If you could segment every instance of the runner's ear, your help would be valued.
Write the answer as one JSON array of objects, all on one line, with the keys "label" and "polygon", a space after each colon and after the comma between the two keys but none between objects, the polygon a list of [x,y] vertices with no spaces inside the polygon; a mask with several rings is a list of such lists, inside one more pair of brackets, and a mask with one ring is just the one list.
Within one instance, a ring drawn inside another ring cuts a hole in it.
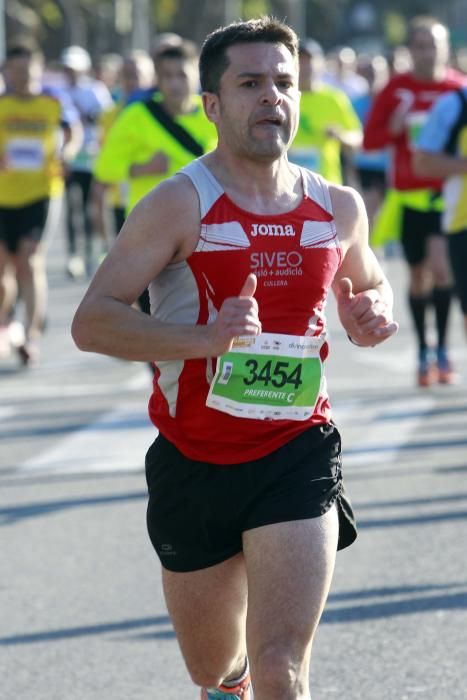
[{"label": "runner's ear", "polygon": [[256,276],[251,272],[247,277],[245,281],[239,294],[240,297],[252,297],[256,290],[257,284],[257,280]]}]

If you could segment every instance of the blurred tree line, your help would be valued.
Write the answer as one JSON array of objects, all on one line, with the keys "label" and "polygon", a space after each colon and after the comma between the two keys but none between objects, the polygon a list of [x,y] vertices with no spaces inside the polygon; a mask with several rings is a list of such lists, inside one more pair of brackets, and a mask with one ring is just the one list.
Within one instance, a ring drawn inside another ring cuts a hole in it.
[{"label": "blurred tree line", "polygon": [[467,46],[467,0],[445,0],[442,4],[433,0],[326,0],[4,0],[7,43],[19,37],[35,40],[49,59],[54,59],[65,45],[78,44],[84,46],[94,55],[111,52],[120,52],[133,47],[148,49],[155,33],[174,31],[201,44],[208,32],[218,26],[239,18],[245,19],[264,14],[272,14],[289,22],[301,36],[311,36],[318,40],[328,49],[337,45],[350,44],[358,50],[380,50],[404,42],[407,19],[417,14],[434,14],[451,27],[455,44]]}]

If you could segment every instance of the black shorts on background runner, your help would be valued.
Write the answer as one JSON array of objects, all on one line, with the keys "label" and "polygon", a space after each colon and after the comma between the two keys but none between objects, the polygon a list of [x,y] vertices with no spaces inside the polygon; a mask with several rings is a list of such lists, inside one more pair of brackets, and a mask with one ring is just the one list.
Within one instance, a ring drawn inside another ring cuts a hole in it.
[{"label": "black shorts on background runner", "polygon": [[164,568],[174,571],[193,571],[220,563],[242,551],[242,532],[269,524],[318,517],[327,512],[335,502],[339,518],[338,550],[347,547],[355,540],[357,534],[355,520],[351,506],[345,495],[341,471],[341,442],[339,433],[334,424],[310,428],[277,450],[260,459],[239,464],[218,466],[185,458],[162,434],[158,436],[146,455],[146,476],[149,493],[147,524],[150,538]]},{"label": "black shorts on background runner", "polygon": [[7,248],[10,253],[16,253],[18,249],[20,240],[24,238],[30,238],[37,242],[42,238],[47,221],[50,200],[46,198],[21,207],[0,207],[0,241],[4,242]]},{"label": "black shorts on background runner", "polygon": [[433,210],[427,211],[421,211],[407,207],[403,207],[402,214],[401,239],[401,243],[407,263],[411,266],[417,265],[421,263],[425,260],[427,252],[426,246],[428,238],[432,236],[442,236],[441,223],[441,212]]},{"label": "black shorts on background runner", "polygon": [[387,177],[385,171],[381,171],[376,169],[366,168],[357,168],[356,171],[361,187],[365,190],[375,188],[381,191],[383,195],[387,188]]}]

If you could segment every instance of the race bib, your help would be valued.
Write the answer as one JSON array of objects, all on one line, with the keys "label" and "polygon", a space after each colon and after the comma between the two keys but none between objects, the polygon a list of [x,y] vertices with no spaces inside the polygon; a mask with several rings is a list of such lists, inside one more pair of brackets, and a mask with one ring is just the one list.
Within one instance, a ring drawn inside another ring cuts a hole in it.
[{"label": "race bib", "polygon": [[416,147],[418,142],[419,137],[423,127],[427,120],[428,114],[427,112],[413,112],[408,115],[407,119],[408,137],[410,147],[413,151]]},{"label": "race bib", "polygon": [[216,373],[211,383],[206,403],[207,406],[234,416],[244,418],[276,420],[280,419],[297,420],[308,420],[312,415],[319,396],[323,371],[319,352],[323,342],[323,338],[277,334],[263,333],[259,336],[244,336],[236,339],[231,350],[217,359]]},{"label": "race bib", "polygon": [[24,171],[29,171],[40,170],[43,168],[45,159],[44,144],[41,140],[30,138],[15,138],[8,140],[6,147],[6,152],[8,167],[13,170]]}]

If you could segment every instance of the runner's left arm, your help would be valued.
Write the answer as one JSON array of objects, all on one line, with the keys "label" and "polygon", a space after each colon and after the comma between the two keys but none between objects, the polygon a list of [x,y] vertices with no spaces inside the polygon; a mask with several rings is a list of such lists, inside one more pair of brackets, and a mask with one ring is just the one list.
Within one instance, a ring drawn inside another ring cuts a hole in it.
[{"label": "runner's left arm", "polygon": [[398,325],[393,318],[393,295],[391,287],[379,263],[369,245],[368,238],[368,224],[365,206],[359,194],[353,188],[334,186],[331,190],[331,194],[335,221],[343,253],[342,263],[334,279],[333,288],[337,302],[339,318],[350,339],[357,345],[372,346],[379,344],[397,332]]}]

